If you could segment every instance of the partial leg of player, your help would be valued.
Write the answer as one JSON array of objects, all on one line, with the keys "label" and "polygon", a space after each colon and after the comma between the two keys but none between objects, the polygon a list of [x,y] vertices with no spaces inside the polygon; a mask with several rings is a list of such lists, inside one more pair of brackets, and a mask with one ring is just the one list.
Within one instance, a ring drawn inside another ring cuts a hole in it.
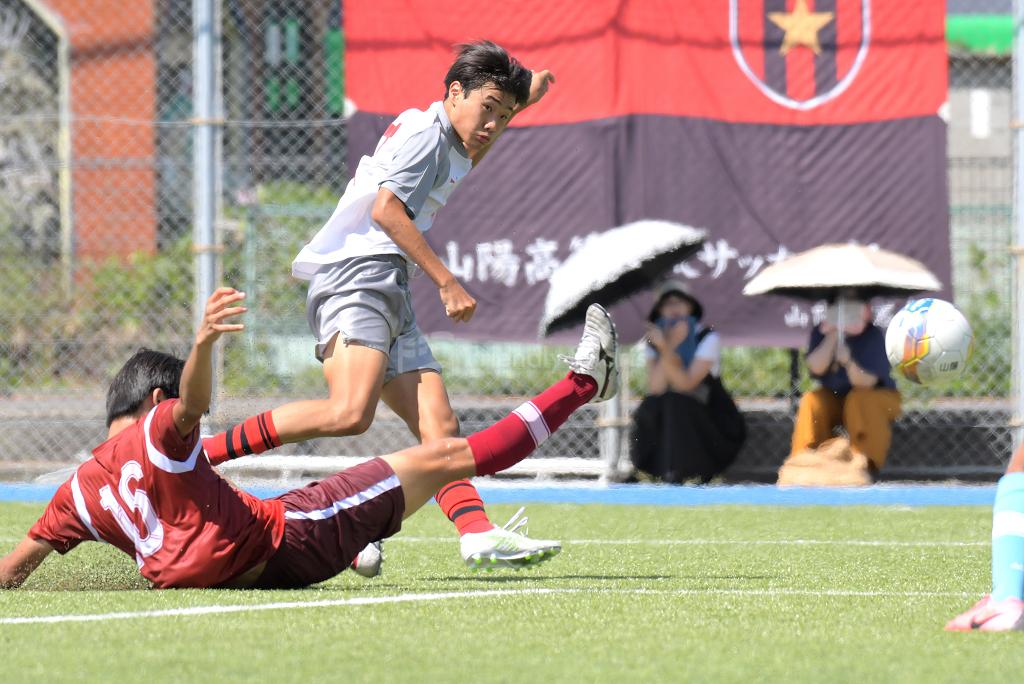
[{"label": "partial leg of player", "polygon": [[[436,441],[383,457],[392,467],[402,484],[406,518],[430,499],[438,487],[453,480],[478,475],[490,475],[511,467],[535,450],[583,404],[604,400],[614,395],[619,383],[616,361],[617,339],[610,317],[602,307],[593,304],[588,312],[583,336],[574,356],[567,359],[572,370],[567,376],[493,425],[464,439],[454,438]],[[560,543],[548,540],[531,540],[518,532],[526,525],[517,514],[506,526],[475,535],[463,535],[462,556],[470,567],[520,567],[550,559],[560,550]]]},{"label": "partial leg of player", "polygon": [[992,593],[984,597],[971,608],[947,623],[946,629],[950,631],[1024,631],[1024,447],[1020,447],[1012,457],[1006,473],[999,481],[993,508],[992,539]]}]

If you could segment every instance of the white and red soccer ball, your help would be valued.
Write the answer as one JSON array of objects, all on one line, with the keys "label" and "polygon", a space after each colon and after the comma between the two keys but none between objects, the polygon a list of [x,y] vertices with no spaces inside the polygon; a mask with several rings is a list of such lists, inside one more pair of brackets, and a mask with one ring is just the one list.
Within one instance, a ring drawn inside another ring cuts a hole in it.
[{"label": "white and red soccer ball", "polygon": [[951,380],[962,374],[972,353],[974,338],[970,325],[958,309],[947,301],[931,298],[910,300],[892,319],[886,332],[885,343],[888,360],[893,370],[912,382],[925,385],[936,384]]}]

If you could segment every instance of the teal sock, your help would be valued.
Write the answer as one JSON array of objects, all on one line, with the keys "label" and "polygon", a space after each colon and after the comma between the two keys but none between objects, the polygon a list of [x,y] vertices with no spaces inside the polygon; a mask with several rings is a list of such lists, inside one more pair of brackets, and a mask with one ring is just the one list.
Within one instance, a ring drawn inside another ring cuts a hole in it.
[{"label": "teal sock", "polygon": [[993,585],[992,600],[1001,601],[1009,598],[1024,599],[1024,473],[1008,473],[999,480],[993,511],[992,544],[992,575]]}]

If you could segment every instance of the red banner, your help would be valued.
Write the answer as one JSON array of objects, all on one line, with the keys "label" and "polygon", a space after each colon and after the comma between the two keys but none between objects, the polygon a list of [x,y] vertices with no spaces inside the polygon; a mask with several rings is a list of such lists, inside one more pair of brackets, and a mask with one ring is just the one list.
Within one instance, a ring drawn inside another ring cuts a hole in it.
[{"label": "red banner", "polygon": [[[484,163],[466,179],[425,237],[481,304],[470,326],[453,326],[439,306],[436,289],[423,279],[414,288],[417,317],[424,331],[490,339],[534,339],[551,272],[592,233],[640,219],[666,219],[706,229],[710,238],[700,253],[675,270],[703,301],[708,319],[731,344],[803,346],[815,313],[807,302],[742,296],[742,286],[762,269],[792,253],[829,242],[872,243],[920,259],[947,285],[950,275],[945,122],[936,114],[947,96],[943,3],[932,0],[529,0],[483,6],[461,0],[347,0],[345,7],[349,96],[359,110],[348,122],[349,161],[372,150],[395,113],[442,98],[453,44],[487,37],[503,45],[530,68],[550,68],[558,78],[545,99],[519,116]],[[644,293],[613,310],[625,339],[639,337],[650,294]]]},{"label": "red banner", "polygon": [[550,68],[557,76],[558,105],[534,108],[515,120],[517,126],[571,123],[635,114],[655,114],[705,118],[731,122],[790,124],[843,124],[936,114],[946,95],[945,4],[930,0],[591,0],[584,2],[529,0],[480,6],[460,0],[345,0],[348,97],[364,112],[393,113],[441,98],[454,44],[485,37],[504,46],[530,68]]}]

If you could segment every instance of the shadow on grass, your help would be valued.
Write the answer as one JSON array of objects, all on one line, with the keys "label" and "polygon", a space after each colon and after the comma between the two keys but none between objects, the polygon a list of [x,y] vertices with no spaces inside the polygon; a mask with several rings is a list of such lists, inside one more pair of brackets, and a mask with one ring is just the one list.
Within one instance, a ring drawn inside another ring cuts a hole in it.
[{"label": "shadow on grass", "polygon": [[715,580],[726,580],[733,581],[737,580],[746,581],[775,580],[783,579],[781,575],[679,575],[677,579],[710,581]]},{"label": "shadow on grass", "polygon": [[530,575],[471,575],[453,576],[433,578],[420,578],[424,581],[453,582],[479,581],[489,583],[536,582],[545,582],[561,580],[629,581],[662,580],[678,579],[674,576],[666,575],[593,575],[579,574],[550,576],[528,574]]}]

